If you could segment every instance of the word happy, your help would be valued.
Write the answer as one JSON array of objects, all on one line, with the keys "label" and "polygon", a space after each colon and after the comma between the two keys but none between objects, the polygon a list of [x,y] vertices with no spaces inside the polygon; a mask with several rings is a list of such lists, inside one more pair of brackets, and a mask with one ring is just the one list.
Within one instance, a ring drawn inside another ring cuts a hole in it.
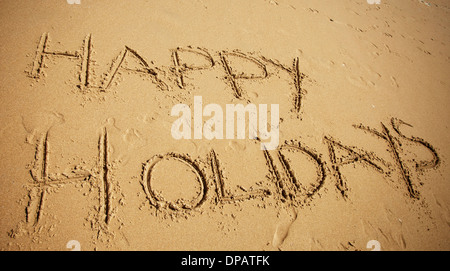
[{"label": "word happy", "polygon": [[[292,110],[300,119],[303,108],[303,99],[306,92],[302,87],[302,83],[305,76],[300,70],[299,57],[294,57],[291,65],[282,64],[277,60],[268,58],[264,56],[255,57],[250,53],[241,52],[237,50],[212,52],[204,48],[199,47],[195,48],[190,46],[183,48],[179,47],[170,50],[172,66],[167,67],[155,65],[153,60],[148,60],[136,50],[126,45],[111,62],[108,70],[103,73],[99,81],[92,75],[100,72],[94,69],[93,48],[93,39],[91,33],[86,36],[79,50],[58,50],[50,48],[51,42],[49,33],[43,33],[39,40],[29,76],[37,81],[43,74],[49,60],[66,58],[77,62],[78,71],[76,87],[83,92],[92,91],[106,92],[116,83],[121,72],[134,73],[150,79],[157,88],[162,91],[172,90],[173,88],[186,89],[187,85],[186,80],[190,72],[212,70],[219,68],[223,75],[221,79],[225,81],[229,87],[234,98],[250,101],[250,97],[242,86],[245,81],[259,80],[263,81],[270,78],[268,67],[274,68],[289,75],[292,81],[291,95],[292,99]],[[245,68],[235,64],[236,62],[245,63]],[[131,66],[128,62],[136,63]]]}]

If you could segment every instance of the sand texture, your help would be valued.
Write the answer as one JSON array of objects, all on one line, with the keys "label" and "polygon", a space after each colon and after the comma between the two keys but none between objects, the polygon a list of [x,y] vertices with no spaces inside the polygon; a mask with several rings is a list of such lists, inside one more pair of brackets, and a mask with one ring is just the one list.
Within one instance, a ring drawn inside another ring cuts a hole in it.
[{"label": "sand texture", "polygon": [[[381,0],[379,4],[364,0],[321,1],[287,0],[213,0],[159,1],[81,0],[81,4],[70,4],[65,0],[1,0],[0,5],[0,106],[1,110],[0,145],[0,250],[256,250],[450,250],[450,128],[450,2],[445,0]],[[263,137],[224,139],[174,139],[170,130],[177,117],[171,115],[171,108],[180,103],[193,108],[195,96],[202,98],[203,105],[216,104],[225,110],[227,104],[279,105],[279,146],[275,149],[261,150]]]}]

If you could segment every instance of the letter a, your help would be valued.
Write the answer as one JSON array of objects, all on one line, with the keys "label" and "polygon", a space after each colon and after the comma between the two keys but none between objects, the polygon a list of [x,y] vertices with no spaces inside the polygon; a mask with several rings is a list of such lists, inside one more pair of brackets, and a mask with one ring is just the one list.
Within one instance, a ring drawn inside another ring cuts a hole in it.
[{"label": "letter a", "polygon": [[172,124],[171,133],[173,138],[177,140],[184,138],[185,139],[191,139],[191,111],[188,105],[184,104],[177,104],[172,108],[171,112],[171,116],[177,116],[182,115]]}]

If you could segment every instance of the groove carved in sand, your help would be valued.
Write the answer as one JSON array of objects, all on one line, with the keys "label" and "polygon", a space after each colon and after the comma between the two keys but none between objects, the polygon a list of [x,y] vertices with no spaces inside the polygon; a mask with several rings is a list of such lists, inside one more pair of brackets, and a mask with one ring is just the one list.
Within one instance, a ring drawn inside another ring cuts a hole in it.
[{"label": "groove carved in sand", "polygon": [[[240,83],[244,80],[267,80],[270,76],[265,65],[269,64],[276,68],[287,72],[292,78],[294,87],[293,94],[293,111],[300,119],[306,92],[302,86],[302,82],[306,75],[300,71],[300,57],[295,57],[291,67],[286,66],[274,59],[270,59],[263,56],[256,57],[249,53],[245,53],[237,50],[229,51],[219,51],[212,54],[206,49],[199,47],[195,48],[191,47],[171,49],[171,60],[174,66],[168,67],[154,65],[153,61],[147,61],[138,51],[127,46],[112,60],[109,67],[97,83],[95,80],[95,73],[92,56],[94,51],[92,34],[88,34],[82,43],[81,49],[74,51],[49,51],[50,38],[48,33],[44,33],[39,40],[31,70],[29,76],[38,81],[46,67],[45,63],[48,58],[64,57],[78,62],[79,71],[77,75],[77,87],[84,93],[88,91],[106,92],[118,83],[118,76],[123,71],[133,74],[143,75],[151,79],[152,83],[160,90],[165,91],[175,88],[186,89],[185,75],[190,71],[210,70],[215,68],[219,62],[224,75],[221,79],[230,86],[233,98],[250,100]],[[183,62],[183,55],[192,55],[197,63],[189,63]],[[242,64],[250,65],[259,72],[251,72],[241,68]],[[126,62],[127,59],[133,60],[139,67],[129,67]]]},{"label": "groove carved in sand", "polygon": [[[368,167],[384,177],[388,177],[395,166],[406,187],[408,198],[415,200],[420,199],[419,187],[415,185],[413,177],[410,173],[414,169],[418,171],[437,168],[441,160],[436,150],[431,144],[420,138],[403,134],[399,127],[407,123],[392,117],[391,122],[392,129],[381,123],[382,130],[380,131],[361,124],[353,126],[357,129],[372,135],[386,143],[394,165],[361,148],[347,146],[330,136],[325,136],[323,141],[327,148],[331,169],[316,150],[296,141],[286,141],[276,150],[271,151],[265,150],[260,153],[265,159],[270,182],[259,189],[246,191],[242,194],[233,195],[226,190],[226,180],[223,175],[218,153],[212,149],[206,158],[207,163],[199,163],[187,154],[168,153],[158,154],[143,164],[141,185],[152,208],[185,214],[208,204],[218,205],[231,204],[241,201],[273,199],[282,204],[276,207],[294,211],[295,217],[298,211],[319,197],[314,196],[327,192],[323,188],[327,179],[327,171],[332,173],[330,177],[335,179],[335,186],[344,199],[351,200],[348,182],[341,171],[346,165],[357,164]],[[34,160],[30,172],[33,182],[28,192],[28,204],[25,210],[27,224],[33,227],[37,226],[45,213],[45,204],[49,196],[47,189],[52,186],[85,181],[95,176],[95,182],[88,183],[98,188],[98,212],[92,229],[97,230],[97,240],[101,233],[108,232],[113,210],[112,171],[109,148],[110,136],[104,127],[98,139],[98,162],[91,171],[74,172],[70,175],[50,174],[49,169],[50,154],[49,133],[43,134],[36,147]],[[198,190],[194,197],[170,201],[164,199],[161,192],[154,189],[153,171],[164,161],[176,162],[174,166],[185,167],[195,175],[196,186]],[[404,159],[405,147],[399,148],[400,139],[421,146],[432,154],[432,160],[418,162],[412,169]],[[302,176],[297,173],[292,161],[293,154],[298,160],[301,156],[312,162],[302,166],[314,167],[315,173],[311,179],[304,180]],[[211,172],[210,179],[205,172]],[[97,172],[93,176],[90,172]],[[207,199],[214,198],[213,202]],[[215,194],[211,198],[210,193]]]},{"label": "groove carved in sand", "polygon": [[33,180],[33,182],[30,188],[28,196],[29,200],[28,205],[26,208],[26,222],[35,227],[40,221],[44,212],[47,193],[47,188],[57,185],[63,185],[69,183],[85,181],[91,177],[91,173],[87,172],[71,173],[73,174],[54,177],[54,175],[48,172],[50,156],[49,144],[48,139],[49,135],[47,131],[41,138],[36,147],[34,160],[30,174]]}]

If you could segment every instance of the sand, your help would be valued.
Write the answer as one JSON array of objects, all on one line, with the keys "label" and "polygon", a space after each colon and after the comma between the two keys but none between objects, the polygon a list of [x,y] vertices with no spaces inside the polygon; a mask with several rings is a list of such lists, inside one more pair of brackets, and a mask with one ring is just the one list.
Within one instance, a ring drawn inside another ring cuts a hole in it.
[{"label": "sand", "polygon": [[[450,179],[449,78],[450,61],[449,2],[442,0],[381,0],[379,4],[364,0],[322,1],[269,0],[229,1],[157,1],[81,0],[80,5],[61,0],[41,1],[0,1],[0,75],[1,130],[0,250],[229,250],[450,250]],[[194,96],[201,96],[204,104],[216,104],[224,108],[229,104],[279,104],[279,146],[273,150],[260,150],[261,139],[174,139],[170,130],[177,117],[171,116],[171,109],[178,104],[193,106]]]}]

